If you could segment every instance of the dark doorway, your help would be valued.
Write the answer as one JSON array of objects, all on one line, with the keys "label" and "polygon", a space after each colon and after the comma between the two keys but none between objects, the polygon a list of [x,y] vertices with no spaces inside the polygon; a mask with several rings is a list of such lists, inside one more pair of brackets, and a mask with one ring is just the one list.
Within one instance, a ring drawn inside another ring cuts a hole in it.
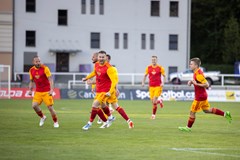
[{"label": "dark doorway", "polygon": [[56,53],[56,65],[57,63],[56,68],[56,72],[69,72],[69,53]]}]

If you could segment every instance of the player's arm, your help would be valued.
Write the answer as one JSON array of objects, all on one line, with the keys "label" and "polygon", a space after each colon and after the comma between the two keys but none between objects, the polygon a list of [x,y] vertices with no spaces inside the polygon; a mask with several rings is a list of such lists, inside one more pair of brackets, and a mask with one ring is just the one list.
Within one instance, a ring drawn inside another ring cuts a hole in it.
[{"label": "player's arm", "polygon": [[28,94],[31,95],[32,95],[33,85],[33,78],[31,72],[29,71],[30,82],[29,83],[29,90]]},{"label": "player's arm", "polygon": [[95,70],[95,68],[89,75],[84,78],[82,78],[82,81],[85,81],[95,76],[96,75]]},{"label": "player's arm", "polygon": [[165,74],[165,70],[162,66],[161,68],[161,78],[160,76],[161,80],[161,85],[163,88],[165,81],[165,76],[166,78]]},{"label": "player's arm", "polygon": [[142,81],[142,86],[146,85],[145,84],[146,79],[148,75],[148,68],[147,66],[145,73],[145,74]]},{"label": "player's arm", "polygon": [[116,86],[118,82],[117,74],[116,69],[115,71],[113,67],[109,67],[107,71],[107,73],[111,81],[111,87],[107,94],[110,94],[107,96],[109,96],[113,93],[116,88]]},{"label": "player's arm", "polygon": [[[201,75],[197,75],[196,79],[197,77],[197,81],[193,80],[192,79],[192,84],[196,85],[197,86],[203,87],[204,88],[208,88],[209,87],[209,83],[208,82],[203,75],[199,74]],[[200,83],[197,83],[198,80]]]},{"label": "player's arm", "polygon": [[47,66],[46,68],[45,66],[44,71],[47,77],[50,84],[50,88],[49,95],[53,95],[54,85],[53,79],[49,68]]},{"label": "player's arm", "polygon": [[50,77],[48,77],[49,82],[50,84],[50,88],[49,95],[53,95],[54,85],[53,79],[51,75]]},{"label": "player's arm", "polygon": [[30,79],[29,86],[29,90],[28,94],[31,95],[32,95],[33,85],[33,81],[34,80]]}]

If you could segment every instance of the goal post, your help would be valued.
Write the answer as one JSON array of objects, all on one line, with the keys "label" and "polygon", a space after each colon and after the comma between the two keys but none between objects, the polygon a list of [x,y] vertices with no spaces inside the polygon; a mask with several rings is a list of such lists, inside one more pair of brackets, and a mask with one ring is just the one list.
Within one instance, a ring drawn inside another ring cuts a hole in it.
[{"label": "goal post", "polygon": [[4,99],[6,98],[10,99],[11,97],[10,93],[11,89],[11,69],[10,65],[6,65],[0,64],[0,99]]}]

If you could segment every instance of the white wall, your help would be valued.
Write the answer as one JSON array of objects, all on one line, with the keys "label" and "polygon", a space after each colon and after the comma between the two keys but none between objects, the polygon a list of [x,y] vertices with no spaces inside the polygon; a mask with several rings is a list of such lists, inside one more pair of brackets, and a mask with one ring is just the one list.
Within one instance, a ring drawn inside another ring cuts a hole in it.
[{"label": "white wall", "polygon": [[[175,18],[169,17],[169,0],[161,0],[160,17],[150,17],[150,0],[104,0],[104,15],[99,15],[98,7],[99,1],[95,2],[96,9],[94,15],[90,15],[90,1],[86,0],[87,4],[87,12],[85,15],[81,14],[81,0],[51,0],[50,4],[48,0],[41,0],[36,2],[36,13],[25,13],[25,1],[15,1],[15,71],[22,71],[23,67],[23,53],[29,51],[38,52],[41,58],[44,63],[56,63],[56,57],[49,54],[49,49],[54,47],[62,47],[66,44],[74,49],[83,50],[74,57],[70,56],[70,72],[78,71],[79,64],[87,64],[91,63],[91,56],[94,51],[105,50],[112,56],[112,63],[118,67],[118,71],[122,73],[144,73],[145,67],[151,63],[151,56],[156,54],[159,58],[159,62],[166,70],[167,75],[169,66],[178,66],[179,70],[184,70],[187,63],[186,59],[187,55],[187,6],[189,0],[183,0],[179,1],[179,17]],[[36,30],[36,47],[25,47],[25,30]],[[90,49],[90,32],[101,32],[101,49]],[[68,26],[57,26],[57,13],[58,9],[68,9]],[[178,34],[179,38],[178,51],[169,51],[168,46],[168,42],[169,34]],[[114,49],[114,33],[120,33],[120,49]],[[155,50],[149,50],[149,38],[150,34],[155,34]],[[147,45],[147,50],[141,50],[141,34],[146,33]],[[123,49],[123,33],[128,33],[128,49]]]}]

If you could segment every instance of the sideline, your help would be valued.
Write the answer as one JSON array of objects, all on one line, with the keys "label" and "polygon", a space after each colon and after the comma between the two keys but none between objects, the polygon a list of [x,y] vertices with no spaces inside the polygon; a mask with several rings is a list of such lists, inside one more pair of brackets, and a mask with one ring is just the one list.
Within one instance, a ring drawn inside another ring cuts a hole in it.
[{"label": "sideline", "polygon": [[231,157],[240,158],[240,155],[228,154],[213,152],[208,152],[210,151],[225,150],[240,150],[240,149],[236,149],[224,148],[170,148],[171,150],[178,151],[184,151],[189,152],[200,153],[212,155],[222,156],[227,157]]}]

